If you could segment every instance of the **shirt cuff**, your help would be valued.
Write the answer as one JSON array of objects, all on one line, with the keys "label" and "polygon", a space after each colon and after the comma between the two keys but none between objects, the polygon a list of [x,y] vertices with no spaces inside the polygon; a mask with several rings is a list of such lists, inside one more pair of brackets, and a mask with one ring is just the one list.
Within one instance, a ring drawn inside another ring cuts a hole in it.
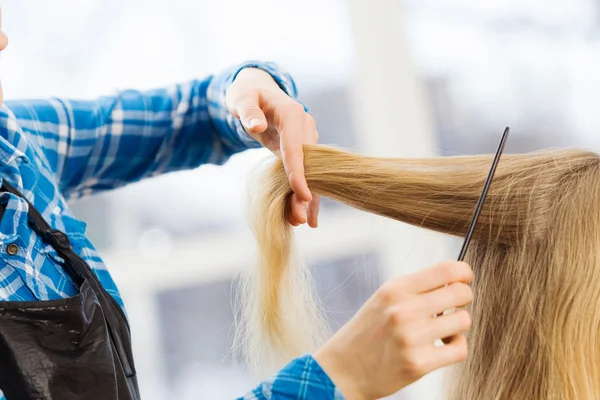
[{"label": "shirt cuff", "polygon": [[345,398],[321,367],[311,355],[305,355],[294,360],[280,371],[275,376],[259,385],[252,394],[247,395],[244,399],[273,399],[306,400],[345,400]]},{"label": "shirt cuff", "polygon": [[231,142],[238,146],[245,148],[257,148],[261,146],[255,139],[248,135],[240,121],[236,118],[227,110],[226,101],[226,92],[229,87],[241,70],[245,68],[256,68],[261,69],[270,74],[282,90],[291,97],[297,100],[297,89],[295,83],[290,75],[286,71],[276,64],[271,62],[249,61],[231,68],[218,75],[213,77],[209,86],[207,95],[208,101],[208,108],[210,117],[219,134],[230,139]]}]

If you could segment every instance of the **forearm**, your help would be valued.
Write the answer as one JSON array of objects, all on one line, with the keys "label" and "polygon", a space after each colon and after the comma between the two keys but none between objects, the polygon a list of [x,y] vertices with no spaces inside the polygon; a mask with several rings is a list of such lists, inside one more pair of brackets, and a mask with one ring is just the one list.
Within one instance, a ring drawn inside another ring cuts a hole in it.
[{"label": "forearm", "polygon": [[[72,151],[65,163],[69,165],[61,172],[61,185],[68,198],[78,197],[95,191],[113,189],[148,177],[181,170],[192,169],[204,164],[223,164],[232,155],[250,147],[229,132],[221,132],[216,129],[209,114],[207,96],[212,77],[201,80],[196,80],[166,88],[143,92],[128,90],[113,98],[108,97],[99,101],[100,112],[93,138],[86,135],[85,126],[96,122],[77,121],[79,129],[74,130],[73,143],[88,141],[90,145],[81,152],[83,146],[73,146],[72,150],[79,150],[77,155]],[[66,109],[77,105],[65,103]]]},{"label": "forearm", "polygon": [[194,168],[203,164],[222,164],[234,153],[261,146],[247,134],[239,122],[229,112],[225,103],[225,93],[239,71],[246,67],[257,67],[268,71],[286,92],[292,96],[296,95],[295,85],[289,76],[270,63],[246,63],[214,76],[152,91],[125,90],[114,96],[107,96],[91,101],[69,100],[30,100],[6,102],[15,116],[17,124],[27,138],[41,147],[40,156],[44,157],[52,169],[64,195],[69,198],[80,197],[93,192],[115,188],[151,176],[173,171]]},{"label": "forearm", "polygon": [[294,360],[280,371],[272,378],[261,383],[250,393],[237,400],[343,400],[344,398],[327,375],[314,359],[311,355],[307,355]]},{"label": "forearm", "polygon": [[110,189],[154,175],[175,170],[192,168],[205,163],[222,163],[232,154],[246,148],[239,144],[228,145],[225,138],[221,141],[210,120],[207,103],[207,90],[210,83],[208,79],[145,92],[133,90],[126,90],[114,96],[107,96],[92,101],[52,99],[46,100],[24,100],[7,102],[7,106],[14,114],[18,128],[29,143],[41,149],[36,155],[48,165],[65,197],[77,197],[97,191]]}]

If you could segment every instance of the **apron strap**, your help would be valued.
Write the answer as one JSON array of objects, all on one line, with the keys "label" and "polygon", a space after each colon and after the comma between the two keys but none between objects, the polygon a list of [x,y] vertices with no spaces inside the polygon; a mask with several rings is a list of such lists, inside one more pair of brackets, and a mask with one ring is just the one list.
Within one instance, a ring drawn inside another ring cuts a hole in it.
[{"label": "apron strap", "polygon": [[[28,205],[28,222],[31,228],[46,242],[50,244],[59,254],[65,252],[71,251],[71,244],[68,236],[64,233],[51,227],[37,209],[15,188],[3,179],[1,190],[11,193],[25,200]],[[66,263],[67,272],[76,283],[81,284],[84,279],[93,279],[85,268],[72,263]]]},{"label": "apron strap", "polygon": [[52,228],[37,209],[15,188],[4,180],[0,190],[9,192],[25,200],[28,205],[28,222],[32,229],[45,241],[50,244],[65,261],[64,266],[65,270],[78,285],[82,284],[84,280],[88,281],[96,295],[103,309],[105,318],[114,343],[120,356],[126,374],[129,378],[135,375],[135,370],[131,348],[129,323],[122,308],[103,286],[95,273],[84,260],[73,251],[68,236],[59,230]]}]

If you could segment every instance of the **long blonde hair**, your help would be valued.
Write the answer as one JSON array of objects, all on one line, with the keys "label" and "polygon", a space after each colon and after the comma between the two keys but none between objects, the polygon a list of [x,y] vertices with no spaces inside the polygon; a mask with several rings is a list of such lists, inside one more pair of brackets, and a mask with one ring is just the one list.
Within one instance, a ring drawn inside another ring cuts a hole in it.
[{"label": "long blonde hair", "polygon": [[[449,382],[449,397],[453,399],[587,399],[600,397],[600,159],[597,154],[578,150],[554,150],[535,153],[503,156],[480,217],[466,261],[474,268],[474,301],[469,307],[474,323],[467,334],[470,350],[468,360],[455,368]],[[305,174],[312,192],[365,211],[446,234],[462,236],[467,228],[492,160],[490,155],[417,159],[386,159],[360,156],[325,146],[305,146]],[[292,227],[285,221],[291,191],[281,160],[275,156],[253,191],[257,196],[252,204],[252,225],[259,248],[258,269],[247,276],[243,288],[245,309],[242,328],[247,359],[262,372],[270,372],[295,357],[315,349],[329,334],[313,292],[309,270],[294,257]]]}]

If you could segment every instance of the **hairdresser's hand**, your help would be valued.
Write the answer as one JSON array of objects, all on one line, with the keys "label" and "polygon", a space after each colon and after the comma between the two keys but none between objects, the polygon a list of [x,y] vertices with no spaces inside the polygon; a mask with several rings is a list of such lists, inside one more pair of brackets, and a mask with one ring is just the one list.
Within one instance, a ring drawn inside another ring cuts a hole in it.
[{"label": "hairdresser's hand", "polygon": [[240,119],[247,132],[264,146],[273,151],[281,150],[284,166],[294,193],[290,203],[292,208],[288,221],[295,226],[307,222],[312,227],[316,227],[319,204],[319,195],[311,195],[304,175],[303,144],[314,144],[319,140],[315,120],[305,111],[303,106],[285,93],[266,71],[254,68],[246,68],[241,71],[228,89],[226,97],[226,103],[229,110],[235,117]]},{"label": "hairdresser's hand", "polygon": [[[393,279],[382,286],[347,324],[338,331],[314,356],[317,361],[338,387],[348,400],[363,400],[378,399],[395,393],[433,370],[464,360],[468,354],[466,340],[462,334],[470,327],[471,321],[468,313],[462,310],[436,318],[432,315],[447,309],[464,306],[472,300],[472,293],[468,284],[472,278],[472,271],[466,263],[448,262],[414,274]],[[434,346],[434,340],[450,337],[448,344],[438,347]]]}]

